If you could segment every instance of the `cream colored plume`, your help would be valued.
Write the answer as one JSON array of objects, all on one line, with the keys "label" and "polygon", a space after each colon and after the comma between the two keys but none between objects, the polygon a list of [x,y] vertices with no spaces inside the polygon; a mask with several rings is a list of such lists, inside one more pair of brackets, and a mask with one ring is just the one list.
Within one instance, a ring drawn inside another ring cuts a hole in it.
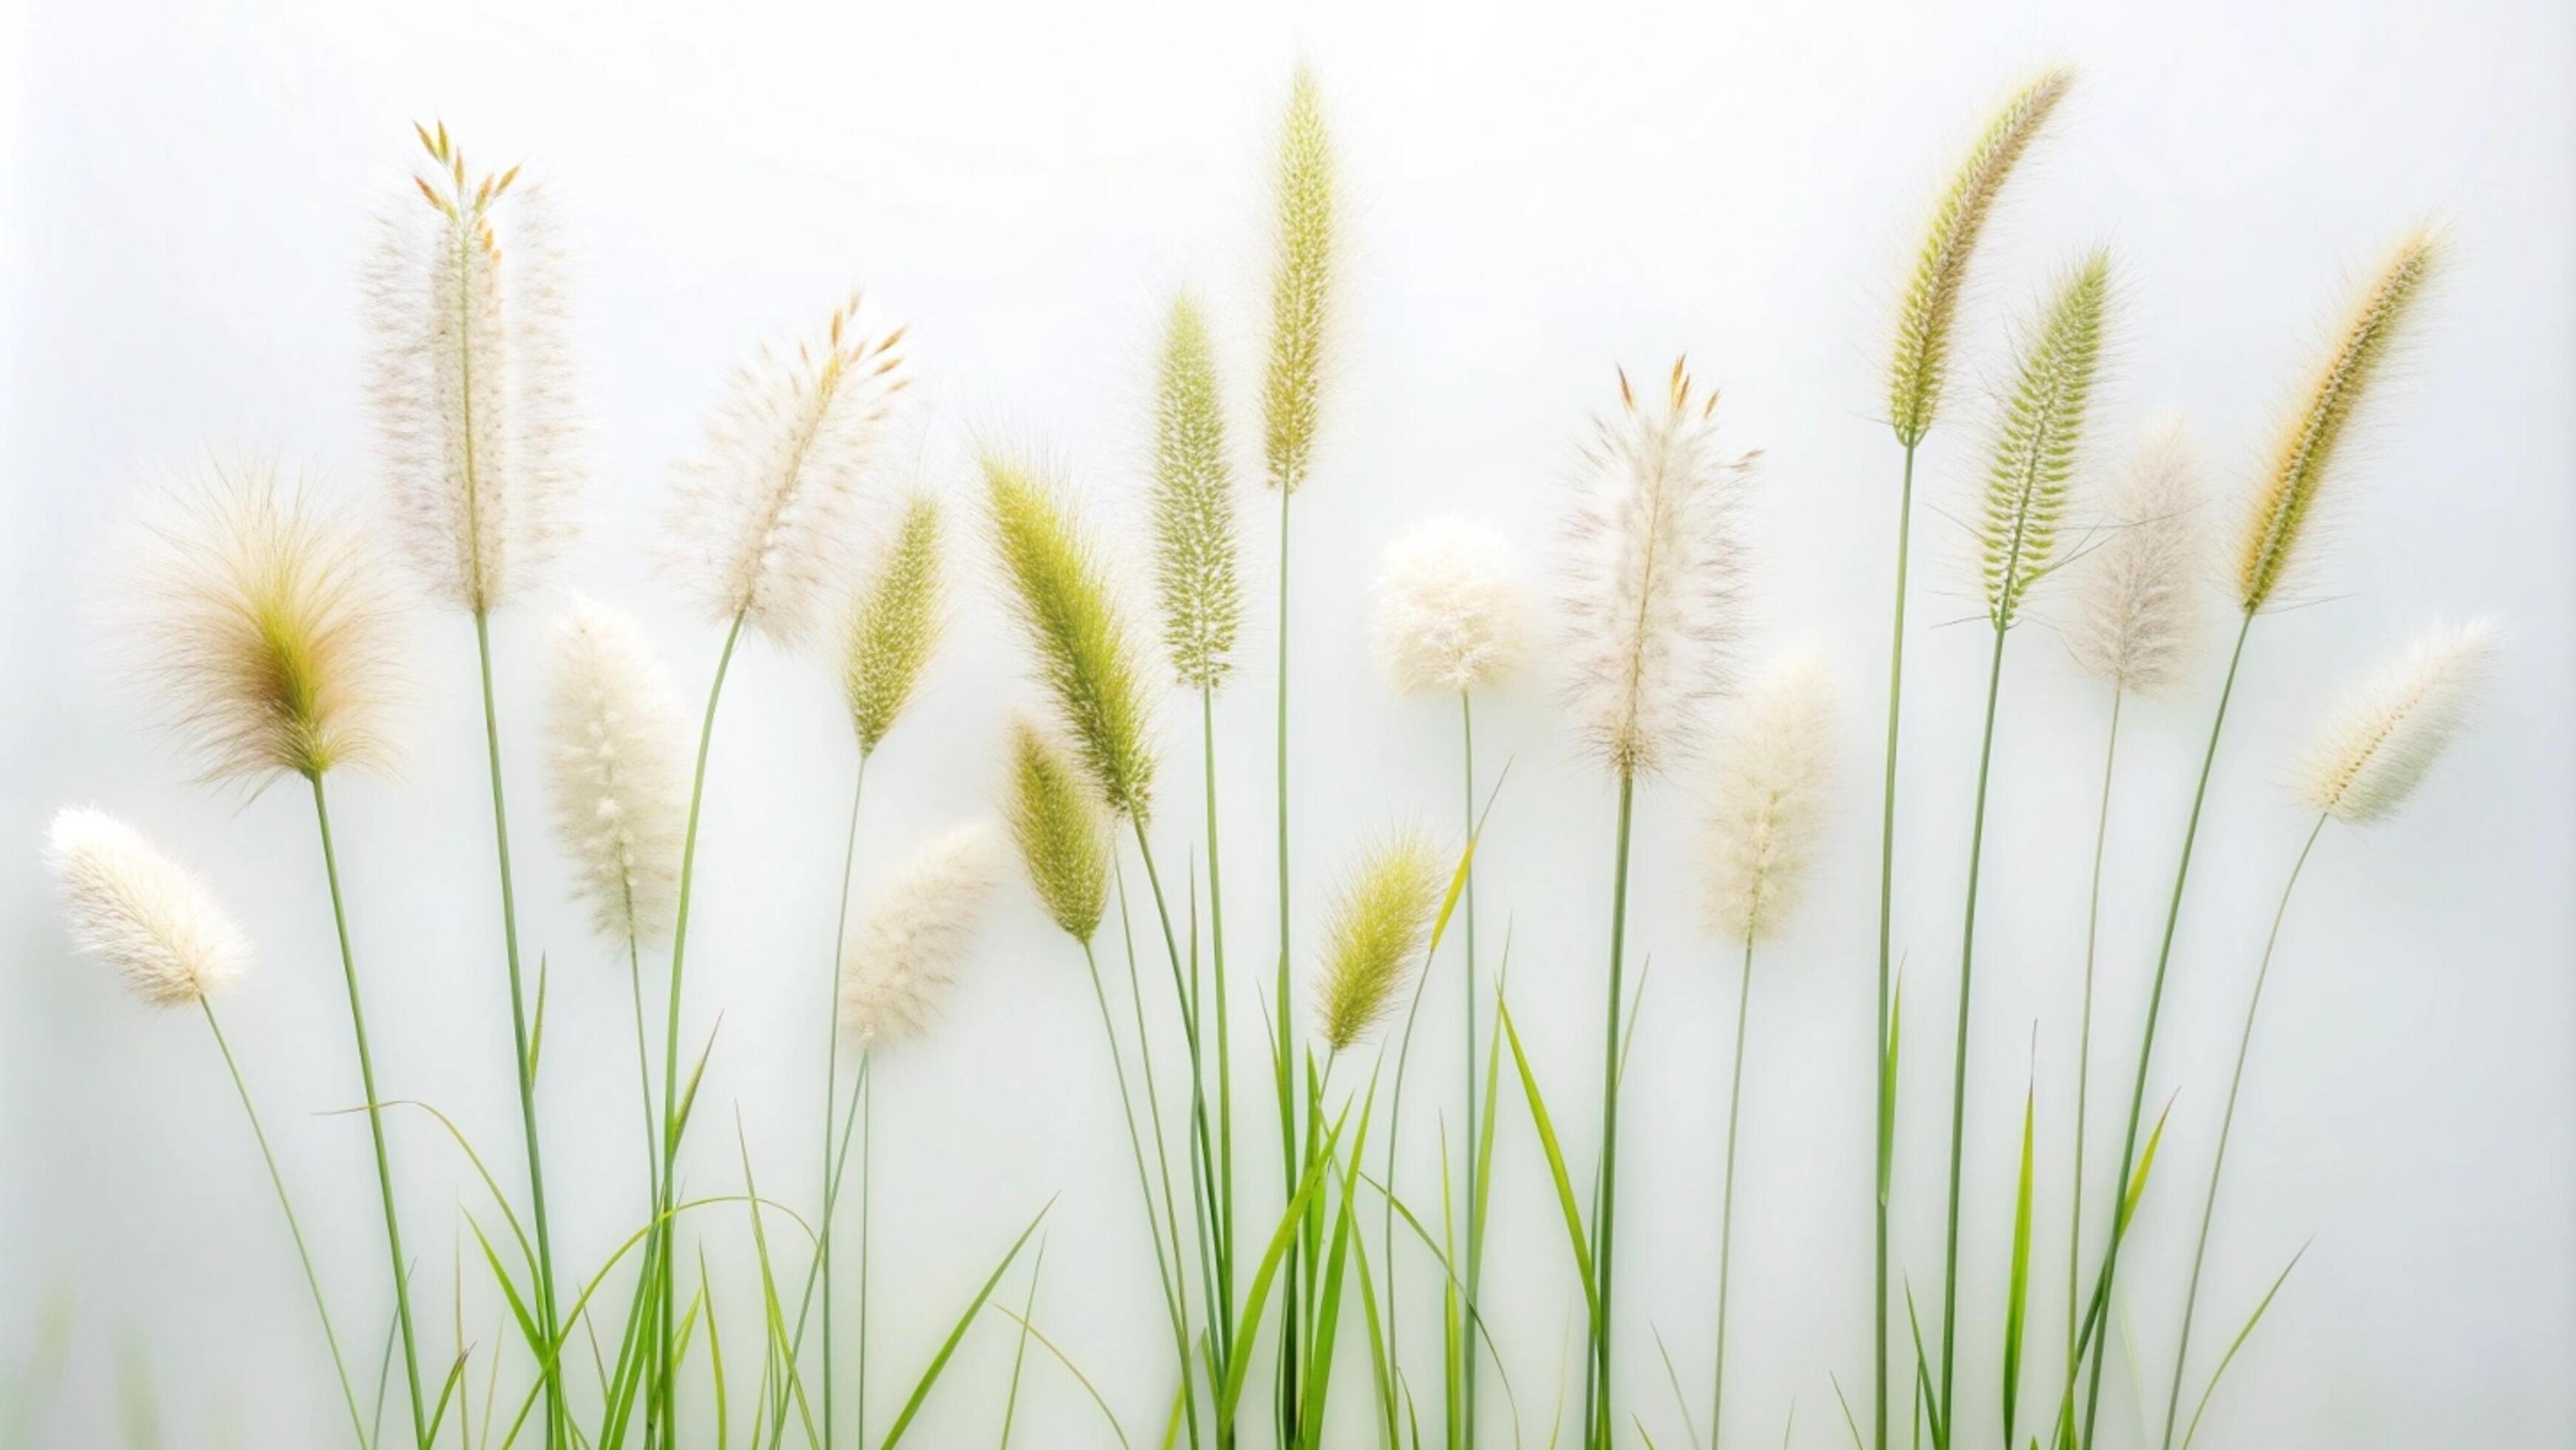
[{"label": "cream colored plume", "polygon": [[572,508],[581,480],[578,427],[563,289],[564,266],[542,195],[519,182],[519,168],[475,178],[442,124],[433,131],[415,127],[433,165],[383,220],[366,281],[373,346],[369,389],[404,542],[438,598],[474,613],[487,612],[527,586],[573,531]]},{"label": "cream colored plume", "polygon": [[2479,618],[2462,625],[2435,624],[2414,638],[2400,657],[2381,669],[2341,704],[2302,762],[2297,777],[2299,793],[2315,809],[2338,820],[2356,824],[2379,819],[2395,811],[2411,795],[2467,719],[2498,651],[2498,631],[2492,619]]},{"label": "cream colored plume", "polygon": [[1374,636],[1381,667],[1391,683],[1401,692],[1453,694],[1492,687],[1513,672],[1523,656],[1528,625],[1526,599],[1508,542],[1492,527],[1453,516],[1418,523],[1388,549],[1379,575]]},{"label": "cream colored plume", "polygon": [[951,985],[1002,872],[1005,856],[999,832],[987,822],[958,826],[932,842],[907,868],[879,886],[854,926],[841,963],[840,1004],[844,1028],[861,1044],[880,1046],[925,1034],[941,997]]},{"label": "cream colored plume", "polygon": [[2152,694],[2174,683],[2189,657],[2199,621],[2196,599],[2205,551],[2205,532],[2198,464],[2180,419],[2168,419],[2151,428],[2138,445],[2112,499],[2109,534],[2079,564],[2076,608],[2065,638],[2078,666],[2123,692]]},{"label": "cream colored plume", "polygon": [[71,807],[56,814],[49,833],[46,860],[62,893],[74,945],[111,965],[138,996],[156,1006],[192,1004],[236,981],[251,955],[246,937],[209,887],[193,872],[157,849],[130,827],[98,811]]},{"label": "cream colored plume", "polygon": [[669,930],[676,900],[686,805],[686,725],[660,663],[635,621],[618,610],[578,596],[555,624],[549,670],[548,722],[550,782],[558,832],[577,869],[576,884],[603,936],[642,945],[659,941]]},{"label": "cream colored plume", "polygon": [[1833,700],[1824,669],[1814,657],[1800,653],[1778,663],[1748,691],[1714,752],[1706,832],[1706,906],[1713,931],[1724,940],[1749,944],[1776,934],[1797,903],[1820,836],[1836,752]]}]

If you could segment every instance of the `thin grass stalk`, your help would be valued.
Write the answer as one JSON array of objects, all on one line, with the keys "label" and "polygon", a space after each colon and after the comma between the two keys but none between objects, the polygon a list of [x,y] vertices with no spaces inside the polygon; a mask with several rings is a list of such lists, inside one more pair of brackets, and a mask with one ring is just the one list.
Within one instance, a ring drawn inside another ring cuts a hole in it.
[{"label": "thin grass stalk", "polygon": [[2257,1014],[2290,897],[2329,817],[2322,812],[2309,832],[2287,878],[2273,917],[2247,1007],[2237,1057],[2233,1068],[2189,1273],[2161,1444],[2172,1450],[2183,1376],[2186,1370],[2196,1301],[2234,1117]]},{"label": "thin grass stalk", "polygon": [[[1473,1192],[1479,1106],[1476,1064],[1478,982],[1476,944],[1475,868],[1471,857],[1462,898],[1464,945],[1464,1002],[1465,1128],[1463,1142],[1467,1156],[1469,1191],[1464,1213],[1466,1268],[1464,1294],[1470,1311],[1478,1304],[1483,1230],[1481,1194]],[[1472,842],[1477,827],[1472,703],[1469,692],[1460,692],[1462,759],[1462,828]],[[1463,1342],[1462,1385],[1457,1393],[1464,1432],[1459,1441],[1470,1450],[1476,1443],[1476,1389],[1478,1358],[1472,1338]]]},{"label": "thin grass stalk", "polygon": [[[1154,1250],[1159,1285],[1174,1334],[1175,1366],[1185,1393],[1190,1374],[1190,1335],[1186,1303],[1175,1280],[1172,1256],[1178,1249],[1167,1252],[1164,1225],[1156,1222],[1154,1193],[1145,1162],[1129,1083],[1095,953],[1090,940],[1080,942],[1103,1025],[1104,1041],[1111,1057],[1149,1233]],[[1200,1443],[1194,1400],[1188,1407],[1192,1445]],[[1166,1218],[1171,1214],[1168,1194],[1165,1201]],[[1176,1220],[1171,1227],[1177,1236]]]},{"label": "thin grass stalk", "polygon": [[320,772],[308,773],[344,973],[383,1210],[400,1336],[413,1417],[415,1443],[428,1450],[429,1421],[422,1392],[408,1288],[407,1265],[401,1241],[400,1224],[365,1021],[361,994],[348,927],[325,790]]},{"label": "thin grass stalk", "polygon": [[832,1164],[836,1102],[838,1095],[838,973],[846,942],[847,921],[855,868],[858,825],[866,771],[872,752],[862,748],[858,758],[845,841],[845,852],[831,967],[827,974],[827,1010],[824,1016],[827,1039],[822,1195],[823,1213],[814,1254],[821,1282],[821,1312],[823,1429],[825,1446],[834,1443],[835,1418],[833,1277],[830,1250],[834,1224],[832,1209],[834,1178]]},{"label": "thin grass stalk", "polygon": [[2067,1290],[2067,1352],[2071,1374],[2078,1355],[2080,1268],[2085,1181],[2085,1150],[2089,1103],[2089,1063],[2097,953],[2101,889],[2122,707],[2127,691],[2115,688],[2107,736],[2088,897],[2084,984],[2080,1014],[2078,1075],[2075,1114]]},{"label": "thin grass stalk", "polygon": [[1753,946],[1749,938],[1744,949],[1732,1064],[1719,1222],[1720,1244],[1713,1386],[1710,1423],[1710,1450],[1717,1450],[1722,1443],[1722,1411],[1731,1273],[1732,1209],[1744,1063],[1748,1032]]},{"label": "thin grass stalk", "polygon": [[[1183,1243],[1176,1207],[1178,1201],[1169,1168],[1168,1137],[1161,1112],[1159,1089],[1152,1060],[1150,1036],[1142,1002],[1141,971],[1137,959],[1122,866],[1112,865],[1128,970],[1131,1005],[1156,1152],[1172,1256],[1175,1292],[1181,1307],[1186,1341],[1188,1320],[1188,1302]],[[1192,1430],[1192,1444],[1199,1445],[1197,1404],[1190,1388],[1191,1358],[1184,1343],[1176,1422],[1185,1416]],[[1220,1433],[1228,1433],[1231,1427],[1220,1423]]]},{"label": "thin grass stalk", "polygon": [[1190,1135],[1193,1151],[1189,1159],[1194,1179],[1194,1205],[1200,1219],[1197,1229],[1206,1299],[1209,1308],[1212,1367],[1221,1380],[1229,1361],[1231,1327],[1220,1329],[1217,1322],[1231,1316],[1218,1261],[1225,1247],[1217,1235],[1221,1217],[1215,1200],[1216,1182],[1213,1140],[1208,1121],[1201,1036],[1194,990],[1188,984],[1159,874],[1142,820],[1128,817],[1146,873],[1172,971],[1191,1069]]},{"label": "thin grass stalk", "polygon": [[1892,917],[1895,830],[1912,493],[1917,445],[1905,445],[1897,537],[1883,793],[1875,1034],[1871,1053],[1877,1108],[1875,1178],[1874,1303],[1875,1448],[1886,1446],[1888,1397],[1889,1214],[1894,1117],[1887,1044],[1890,1026]]},{"label": "thin grass stalk", "polygon": [[[1215,738],[1211,685],[1202,682],[1200,690],[1209,892],[1210,938],[1214,992],[1219,1128],[1218,1261],[1221,1319],[1231,1321],[1234,1306],[1235,1204],[1230,1040],[1231,1036],[1223,928]],[[1228,1322],[1224,1331],[1230,1361],[1232,1326]]]},{"label": "thin grass stalk", "polygon": [[1586,1443],[1607,1447],[1615,1433],[1614,1397],[1611,1377],[1614,1364],[1613,1324],[1617,1161],[1618,1095],[1623,1062],[1621,1025],[1627,905],[1635,779],[1633,772],[1623,770],[1620,780],[1604,1052],[1601,1156],[1593,1236],[1598,1289],[1592,1328],[1591,1400],[1587,1407]]},{"label": "thin grass stalk", "polygon": [[869,1340],[872,1218],[873,1073],[868,1071],[873,1053],[862,1051],[862,1068],[866,1080],[856,1095],[859,1118],[859,1234],[856,1378],[853,1415],[855,1444],[866,1445]]},{"label": "thin grass stalk", "polygon": [[242,1103],[276,1193],[309,1288],[351,1419],[360,1450],[366,1450],[370,1443],[365,1418],[359,1408],[320,1281],[306,1243],[286,1185],[245,1080],[209,1001],[201,995],[198,1001]]},{"label": "thin grass stalk", "polygon": [[[1294,491],[1279,488],[1279,531],[1275,732],[1277,903],[1279,950],[1276,964],[1273,1065],[1283,1164],[1282,1199],[1293,1193],[1305,1166],[1300,1150],[1293,1066],[1291,971],[1291,918],[1289,791],[1290,502]],[[1279,1444],[1292,1444],[1296,1440],[1300,1369],[1298,1335],[1284,1332],[1280,1335],[1278,1402]],[[1292,1242],[1283,1264],[1283,1306],[1302,1304],[1301,1243]]]}]

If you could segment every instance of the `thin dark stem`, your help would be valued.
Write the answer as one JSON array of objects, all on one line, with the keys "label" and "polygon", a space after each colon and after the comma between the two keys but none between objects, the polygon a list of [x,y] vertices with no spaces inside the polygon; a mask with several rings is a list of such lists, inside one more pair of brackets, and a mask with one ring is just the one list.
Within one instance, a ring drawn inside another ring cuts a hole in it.
[{"label": "thin dark stem", "polygon": [[1749,936],[1744,947],[1730,1086],[1719,1223],[1720,1239],[1717,1320],[1715,1341],[1710,1450],[1717,1450],[1722,1443],[1722,1413],[1731,1275],[1732,1207],[1749,1012],[1753,946]]},{"label": "thin dark stem", "polygon": [[2115,689],[2107,735],[2088,897],[2084,980],[2079,1033],[2079,1057],[2074,1132],[2067,1290],[2067,1350],[2071,1373],[2078,1353],[2080,1269],[2085,1182],[2085,1151],[2089,1110],[2089,1067],[2102,880],[2124,690]]},{"label": "thin dark stem", "polygon": [[1886,1450],[1888,1421],[1889,1210],[1894,1126],[1887,1049],[1890,1031],[1892,910],[1897,787],[1912,493],[1916,443],[1905,444],[1896,552],[1883,793],[1875,1036],[1872,1043],[1872,1076],[1877,1084],[1876,1109],[1874,1331],[1874,1450]]},{"label": "thin dark stem", "polygon": [[2249,998],[2213,1161],[2188,1280],[2162,1439],[2165,1450],[2171,1450],[2183,1377],[2186,1370],[2196,1301],[2234,1117],[2263,990],[2293,890],[2329,817],[2321,814],[2307,836],[2284,884]]}]

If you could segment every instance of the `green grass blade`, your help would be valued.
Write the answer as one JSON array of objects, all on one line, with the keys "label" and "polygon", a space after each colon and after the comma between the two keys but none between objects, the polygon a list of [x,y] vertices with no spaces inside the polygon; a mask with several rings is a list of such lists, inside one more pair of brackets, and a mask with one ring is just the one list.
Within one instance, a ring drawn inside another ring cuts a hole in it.
[{"label": "green grass blade", "polygon": [[2150,1173],[2156,1159],[2162,1133],[2169,1118],[2171,1103],[2169,1099],[2140,1155],[2136,1170],[2123,1198],[2120,1214],[2120,1226],[2123,1231],[2132,1220],[2148,1183]]},{"label": "green grass blade", "polygon": [[[1049,1353],[1079,1384],[1102,1414],[1122,1448],[1128,1447],[1130,1442],[1116,1416],[1096,1385],[1068,1354],[1028,1318],[999,1303],[988,1304],[987,1308],[1014,1321],[1026,1335]],[[1179,1407],[1176,1398],[1174,1409],[1176,1421]]]},{"label": "green grass blade", "polygon": [[[1344,1173],[1341,1199],[1322,1263],[1322,1295],[1299,1410],[1299,1421],[1312,1446],[1328,1402],[1349,1247],[1355,1224],[1357,1173]],[[1373,1114],[1376,1083],[1374,1076],[1363,1102],[1351,1157],[1355,1163],[1363,1156]]]},{"label": "green grass blade", "polygon": [[1220,1435],[1230,1429],[1252,1360],[1251,1337],[1257,1327],[1283,1256],[1297,1236],[1347,1119],[1347,1108],[1342,1118],[1335,1121],[1286,1205],[1278,1225],[1249,1286],[1238,1321],[1237,1350],[1219,1392],[1216,1420]]},{"label": "green grass blade", "polygon": [[2017,1418],[2023,1347],[2027,1313],[2033,1201],[2035,1079],[2026,1094],[2016,1202],[2003,1359],[2002,1411],[2005,1446],[2012,1445]]},{"label": "green grass blade", "polygon": [[1007,1450],[1016,1413],[1016,1403],[1032,1329],[1027,1316],[1033,1314],[1035,1301],[1042,1274],[1046,1243],[1043,1237],[1034,1260],[1027,1298],[1021,1315],[1016,1316],[1021,1332],[1015,1354],[997,1450]]},{"label": "green grass blade", "polygon": [[[762,1203],[757,1190],[738,1108],[737,1133],[745,1183],[745,1193],[760,1274],[767,1337],[765,1354],[777,1356],[780,1366],[778,1391],[792,1397],[810,1442],[820,1443],[810,1404],[791,1349],[762,1218]],[[713,1323],[710,1319],[711,1346]]]},{"label": "green grass blade", "polygon": [[920,1410],[962,1340],[1005,1272],[1051,1210],[1054,1201],[1052,1197],[1021,1233],[979,1289],[931,1361],[880,1444],[886,1450],[891,1450]]},{"label": "green grass blade", "polygon": [[442,1426],[445,1414],[453,1401],[462,1382],[466,1361],[464,1355],[459,1354],[445,1379],[423,1433],[423,1444],[434,1443]]},{"label": "green grass blade", "polygon": [[[707,1305],[706,1323],[709,1342],[711,1384],[718,1449],[723,1450],[729,1437],[727,1382],[716,1315],[712,1311],[710,1277],[701,1245],[698,1254],[701,1283],[691,1312],[694,1317],[697,1305]],[[685,1353],[686,1333],[681,1336],[681,1354]]]},{"label": "green grass blade", "polygon": [[1583,1224],[1580,1205],[1573,1190],[1558,1139],[1540,1089],[1508,1009],[1498,996],[1497,1018],[1508,1041],[1560,1205],[1589,1313],[1598,1314],[1598,1298],[1588,1237]]},{"label": "green grass blade", "polygon": [[2212,1374],[2197,1405],[2181,1443],[2181,1450],[2188,1450],[2202,1418],[2224,1374],[2263,1317],[2275,1297],[2309,1247],[2304,1244],[2287,1263],[2238,1332]]},{"label": "green grass blade", "polygon": [[1842,1409],[1856,1450],[1866,1450],[1864,1439],[1848,1399],[1845,1395],[1837,1377],[1830,1377],[1838,1403]]},{"label": "green grass blade", "polygon": [[1948,1450],[1949,1442],[1945,1411],[1935,1388],[1937,1382],[1932,1375],[1925,1348],[1916,1307],[1909,1283],[1905,1289],[1908,1322],[1916,1358],[1919,1392],[1926,1410],[1935,1450]]},{"label": "green grass blade", "polygon": [[1650,1331],[1655,1341],[1671,1387],[1693,1449],[1697,1450],[1701,1443],[1697,1435],[1694,1418],[1689,1409],[1687,1398],[1680,1385],[1677,1370],[1658,1328],[1650,1324]]}]

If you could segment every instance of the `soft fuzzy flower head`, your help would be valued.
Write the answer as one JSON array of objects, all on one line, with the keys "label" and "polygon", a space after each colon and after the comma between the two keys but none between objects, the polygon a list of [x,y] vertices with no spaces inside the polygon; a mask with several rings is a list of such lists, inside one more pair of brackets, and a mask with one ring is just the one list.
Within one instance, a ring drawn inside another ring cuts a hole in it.
[{"label": "soft fuzzy flower head", "polygon": [[2298,563],[2300,542],[2316,516],[2320,496],[2330,479],[2340,446],[2387,357],[2400,345],[2409,319],[2437,261],[2434,239],[2420,230],[2401,240],[2353,304],[2351,311],[2305,385],[2246,515],[2238,551],[2236,582],[2241,607],[2248,615],[2262,609]]},{"label": "soft fuzzy flower head", "polygon": [[791,353],[764,352],[736,375],[710,426],[701,454],[678,473],[665,535],[669,559],[709,617],[728,624],[736,618],[783,645],[800,641],[839,579],[858,496],[887,438],[898,396],[908,382],[899,348],[905,330],[874,325],[856,296],[833,312],[820,339],[800,342]]},{"label": "soft fuzzy flower head", "polygon": [[879,1046],[925,1035],[944,992],[951,986],[1000,877],[1003,851],[997,832],[988,823],[976,822],[954,828],[931,843],[911,864],[879,886],[851,931],[841,964],[840,1005],[843,1028],[860,1044]]},{"label": "soft fuzzy flower head", "polygon": [[1034,466],[990,451],[982,459],[994,536],[1014,612],[1020,623],[1040,682],[1049,693],[1084,770],[1114,813],[1142,821],[1149,815],[1155,758],[1148,730],[1149,712],[1126,615],[1117,602],[1107,569]]},{"label": "soft fuzzy flower head", "polygon": [[1410,830],[1395,832],[1369,845],[1343,881],[1334,900],[1326,939],[1323,981],[1317,1004],[1324,1039],[1335,1053],[1349,1047],[1392,1011],[1398,994],[1423,951],[1448,878],[1438,854],[1425,836]]},{"label": "soft fuzzy flower head", "polygon": [[2299,795],[2318,811],[2346,823],[2364,823],[2390,815],[2408,799],[2468,717],[2498,653],[2498,629],[2491,619],[2479,618],[2462,625],[2435,624],[2414,638],[2402,653],[2343,701],[2302,762],[2297,775]]},{"label": "soft fuzzy flower head", "polygon": [[1335,163],[1314,77],[1302,64],[1295,74],[1281,132],[1276,173],[1276,238],[1271,290],[1272,324],[1262,399],[1267,483],[1291,493],[1304,482],[1312,466],[1331,313],[1336,221]]},{"label": "soft fuzzy flower head", "polygon": [[1008,811],[1010,829],[1041,902],[1056,925],[1087,944],[1096,932],[1105,908],[1112,837],[1107,811],[1065,751],[1035,725],[1023,719],[1014,723],[1011,742],[1011,793]]},{"label": "soft fuzzy flower head", "polygon": [[2073,73],[2065,68],[2051,68],[2014,93],[1994,115],[1937,204],[1921,245],[1899,309],[1890,373],[1890,419],[1900,441],[1909,447],[1919,443],[1931,428],[1946,382],[1951,331],[1974,251],[2007,179],[2073,84]]},{"label": "soft fuzzy flower head", "polygon": [[135,636],[144,674],[156,688],[165,718],[198,756],[208,777],[260,785],[283,773],[317,777],[340,766],[387,767],[394,757],[385,716],[399,690],[395,665],[400,614],[387,585],[385,563],[372,540],[342,517],[320,509],[262,465],[217,468],[201,485],[172,494],[147,524],[131,574],[138,597]]},{"label": "soft fuzzy flower head", "polygon": [[845,625],[842,668],[844,694],[862,753],[871,753],[880,744],[908,702],[938,642],[944,622],[945,588],[941,567],[941,513],[934,498],[918,494],[907,503],[898,530],[871,579],[855,596]]},{"label": "soft fuzzy flower head", "polygon": [[1622,411],[1599,424],[1596,440],[1584,455],[1568,532],[1562,612],[1562,646],[1571,670],[1565,701],[1585,742],[1621,776],[1653,773],[1687,756],[1698,741],[1710,706],[1729,691],[1743,620],[1735,515],[1753,455],[1731,455],[1720,449],[1714,392],[1699,400],[1681,361],[1675,362],[1662,408],[1640,407],[1624,373],[1620,377]]},{"label": "soft fuzzy flower head", "polygon": [[572,532],[572,504],[582,478],[563,286],[565,268],[542,197],[519,181],[519,168],[476,177],[443,125],[416,129],[431,165],[384,216],[367,279],[372,355],[369,389],[404,542],[438,598],[472,612],[486,612],[529,584]]},{"label": "soft fuzzy flower head", "polygon": [[611,607],[578,596],[555,624],[548,668],[548,765],[557,829],[577,869],[576,884],[603,936],[640,945],[658,941],[669,930],[676,901],[686,806],[686,725],[660,662],[635,621]]},{"label": "soft fuzzy flower head", "polygon": [[1399,691],[1454,694],[1496,686],[1516,668],[1523,656],[1528,626],[1525,593],[1507,541],[1491,526],[1449,516],[1418,523],[1389,548],[1380,572],[1374,635],[1382,670]]},{"label": "soft fuzzy flower head", "polygon": [[2015,623],[2030,590],[2056,566],[2056,547],[2078,461],[2091,395],[2100,364],[2109,282],[2108,254],[2095,250],[2065,276],[2025,344],[2017,379],[1996,422],[1977,526],[1981,573],[1990,618],[2000,630]]},{"label": "soft fuzzy flower head", "polygon": [[1712,928],[1723,940],[1748,944],[1777,933],[1798,901],[1820,836],[1835,754],[1833,701],[1826,675],[1816,658],[1801,653],[1778,663],[1746,693],[1714,758],[1707,822],[1706,904]]},{"label": "soft fuzzy flower head", "polygon": [[2199,621],[2195,601],[2205,540],[2198,464],[2181,421],[2173,418],[2150,428],[2134,453],[2111,504],[2110,533],[2080,564],[2076,612],[2065,637],[2077,665],[2123,692],[2151,694],[2173,684],[2189,657]]},{"label": "soft fuzzy flower head", "polygon": [[59,811],[49,832],[46,860],[62,894],[75,946],[111,965],[140,997],[156,1006],[193,1004],[236,980],[251,956],[247,939],[214,893],[194,872],[167,856],[122,822],[94,810],[75,808]]},{"label": "soft fuzzy flower head", "polygon": [[1213,690],[1228,674],[1241,616],[1234,495],[1226,451],[1222,398],[1209,333],[1196,301],[1186,296],[1175,301],[1166,330],[1158,372],[1154,438],[1153,519],[1165,641],[1183,686]]}]

